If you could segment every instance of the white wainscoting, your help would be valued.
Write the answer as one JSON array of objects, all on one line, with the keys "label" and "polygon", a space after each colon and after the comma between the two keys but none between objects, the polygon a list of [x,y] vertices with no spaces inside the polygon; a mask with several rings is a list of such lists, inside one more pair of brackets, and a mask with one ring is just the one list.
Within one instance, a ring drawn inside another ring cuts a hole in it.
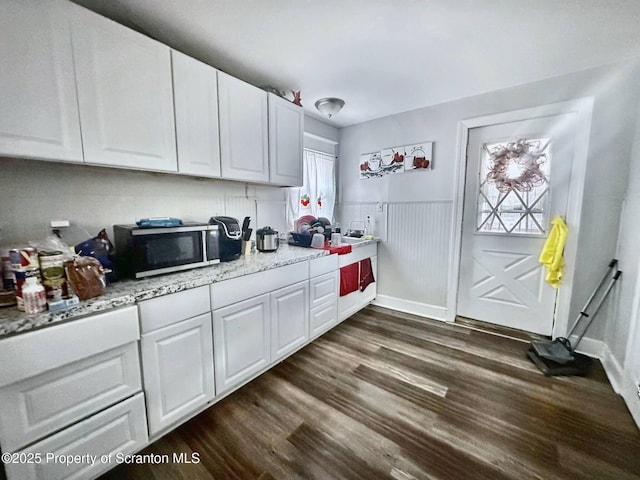
[{"label": "white wainscoting", "polygon": [[376,235],[383,240],[378,246],[378,295],[375,304],[418,315],[442,320],[446,319],[446,308],[451,222],[453,201],[429,201],[431,202],[383,203],[383,213],[376,213],[376,204],[371,202],[338,204],[338,217],[341,226],[347,227],[354,220],[365,220],[368,214],[376,220]]}]

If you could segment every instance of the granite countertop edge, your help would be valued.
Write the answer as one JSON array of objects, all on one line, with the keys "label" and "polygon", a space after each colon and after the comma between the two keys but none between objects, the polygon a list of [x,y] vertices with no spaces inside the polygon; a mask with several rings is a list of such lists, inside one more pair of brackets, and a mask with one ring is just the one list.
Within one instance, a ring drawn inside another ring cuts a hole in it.
[{"label": "granite countertop edge", "polygon": [[[206,285],[297,263],[329,255],[329,251],[284,245],[275,252],[256,252],[231,262],[224,262],[208,267],[199,268],[182,272],[136,280],[123,280],[108,286],[104,295],[84,301],[78,305],[62,311],[29,315],[20,311],[15,307],[6,307],[0,310],[0,340],[4,338],[86,317],[90,315],[136,304],[138,302]],[[378,242],[378,238],[353,244],[352,249]]]}]

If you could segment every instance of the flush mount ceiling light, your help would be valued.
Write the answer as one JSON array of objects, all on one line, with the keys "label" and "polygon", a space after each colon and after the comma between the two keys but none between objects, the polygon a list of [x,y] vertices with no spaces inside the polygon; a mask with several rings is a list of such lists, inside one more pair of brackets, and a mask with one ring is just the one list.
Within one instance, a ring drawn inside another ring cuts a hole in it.
[{"label": "flush mount ceiling light", "polygon": [[315,107],[322,113],[326,115],[330,118],[341,110],[345,104],[344,100],[338,98],[331,97],[319,99],[315,103]]}]

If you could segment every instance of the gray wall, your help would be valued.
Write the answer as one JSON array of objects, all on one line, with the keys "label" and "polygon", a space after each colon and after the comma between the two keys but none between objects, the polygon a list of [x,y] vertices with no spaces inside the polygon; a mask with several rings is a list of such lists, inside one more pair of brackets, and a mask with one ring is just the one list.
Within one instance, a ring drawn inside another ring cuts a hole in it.
[{"label": "gray wall", "polygon": [[[619,267],[623,272],[622,281],[617,285],[613,296],[615,300],[608,309],[607,329],[605,340],[611,352],[620,366],[624,366],[629,336],[632,332],[633,323],[639,321],[634,316],[634,297],[639,294],[640,282],[640,259],[639,250],[640,228],[640,167],[640,121],[636,125],[629,177],[628,186],[620,223],[620,232],[618,243],[617,257],[619,261]],[[635,365],[636,376],[640,379],[640,365]],[[640,355],[633,360],[640,361]],[[640,119],[640,110],[637,111]]]},{"label": "gray wall", "polygon": [[[344,224],[354,215],[365,215],[376,202],[390,203],[392,208],[415,208],[416,204],[435,207],[426,216],[412,218],[409,212],[401,212],[405,219],[399,223],[390,218],[383,219],[408,235],[419,234],[416,224],[422,223],[450,231],[455,190],[453,175],[456,161],[457,129],[460,120],[585,97],[593,97],[594,105],[589,145],[588,168],[578,249],[578,265],[567,267],[575,269],[574,293],[570,318],[574,318],[609,260],[614,256],[621,208],[625,193],[638,103],[637,77],[640,70],[637,62],[628,62],[599,68],[506,89],[388,117],[341,129],[339,150],[340,200],[339,218]],[[442,238],[407,239],[397,236],[393,245],[388,242],[382,246],[379,261],[380,293],[445,308],[443,293],[446,289],[448,274],[446,265],[437,260],[450,255],[450,244]],[[434,141],[433,170],[419,173],[387,176],[381,179],[360,180],[358,167],[361,154],[387,147],[423,142]],[[421,270],[423,288],[415,290],[413,277],[397,267],[399,259],[408,260],[405,247],[420,242],[428,252],[415,267]],[[588,334],[593,338],[602,338],[605,327],[601,320]]]},{"label": "gray wall", "polygon": [[[0,245],[19,245],[29,241],[42,239],[50,232],[49,223],[51,219],[65,219],[81,226],[93,235],[103,228],[107,228],[110,236],[112,224],[133,223],[141,218],[157,216],[175,216],[185,220],[206,222],[213,215],[229,215],[241,219],[247,215],[252,217],[254,227],[268,223],[275,228],[284,228],[284,194],[282,188],[250,185],[242,183],[177,175],[31,160],[0,158],[0,228]],[[277,208],[269,208],[273,203]],[[257,218],[259,210],[262,218]]]}]

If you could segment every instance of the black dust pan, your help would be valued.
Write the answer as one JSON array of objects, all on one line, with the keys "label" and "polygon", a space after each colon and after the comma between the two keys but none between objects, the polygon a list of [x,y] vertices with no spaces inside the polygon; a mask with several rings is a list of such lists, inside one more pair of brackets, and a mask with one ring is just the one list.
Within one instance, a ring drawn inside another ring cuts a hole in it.
[{"label": "black dust pan", "polygon": [[[574,375],[583,376],[588,373],[592,359],[586,355],[577,353],[576,349],[611,290],[622,274],[621,270],[616,270],[612,277],[612,272],[618,263],[616,259],[612,259],[604,276],[587,301],[571,329],[566,337],[559,337],[553,340],[533,341],[527,355],[542,372],[548,376]],[[584,325],[576,341],[572,345],[570,339],[580,325]],[[599,297],[594,310],[591,314],[587,312],[592,302],[597,296]]]}]

